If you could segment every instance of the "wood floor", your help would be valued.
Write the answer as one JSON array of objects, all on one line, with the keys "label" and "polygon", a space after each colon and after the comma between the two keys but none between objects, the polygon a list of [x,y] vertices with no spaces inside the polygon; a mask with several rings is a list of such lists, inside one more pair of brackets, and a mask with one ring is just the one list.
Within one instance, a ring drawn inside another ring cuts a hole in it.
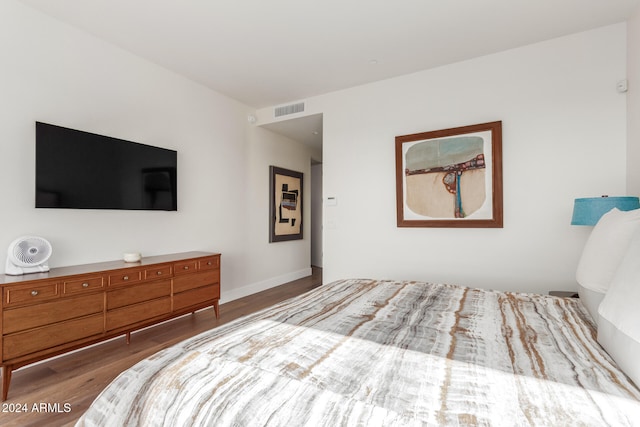
[{"label": "wood floor", "polygon": [[124,336],[80,351],[17,370],[13,373],[7,401],[1,403],[0,426],[72,426],[97,396],[119,373],[148,356],[162,349],[199,333],[305,292],[320,285],[322,281],[322,270],[314,267],[312,275],[244,298],[220,305],[220,318],[216,319],[212,307],[132,334],[130,345],[126,344]]}]

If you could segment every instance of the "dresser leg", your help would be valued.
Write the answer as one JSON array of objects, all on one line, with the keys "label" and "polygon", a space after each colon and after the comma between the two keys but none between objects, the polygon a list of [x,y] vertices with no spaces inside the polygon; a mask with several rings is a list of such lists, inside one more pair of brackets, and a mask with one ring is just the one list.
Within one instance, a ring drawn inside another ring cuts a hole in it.
[{"label": "dresser leg", "polygon": [[12,368],[11,366],[3,365],[2,368],[2,387],[3,385],[2,394],[2,401],[6,401],[8,394],[11,378],[12,372]]},{"label": "dresser leg", "polygon": [[126,344],[129,345],[131,341],[131,339],[130,341],[131,336],[130,332],[128,332],[125,334],[126,338]]},{"label": "dresser leg", "polygon": [[215,301],[214,302],[214,308],[215,314],[217,319],[219,319],[219,301],[217,300]]}]

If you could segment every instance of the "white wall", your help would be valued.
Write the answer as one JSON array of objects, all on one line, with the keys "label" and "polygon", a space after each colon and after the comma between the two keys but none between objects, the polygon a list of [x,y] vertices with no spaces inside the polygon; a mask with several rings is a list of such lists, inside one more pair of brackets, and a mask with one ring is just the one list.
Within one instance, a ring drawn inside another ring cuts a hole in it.
[{"label": "white wall", "polygon": [[640,7],[637,7],[635,12],[629,20],[627,26],[627,59],[628,63],[627,68],[628,89],[627,98],[627,106],[628,110],[627,123],[628,141],[627,164],[628,175],[627,180],[627,191],[629,195],[640,196]]},{"label": "white wall", "polygon": [[[244,282],[249,284],[228,294],[231,299],[255,293],[286,282],[311,275],[310,236],[310,226],[311,204],[309,195],[311,190],[310,173],[312,152],[307,146],[257,126],[251,126],[249,133],[249,142],[246,161],[246,182],[241,186],[234,189],[245,196],[244,206],[251,219],[242,225],[246,234],[244,248],[247,260]],[[269,243],[269,194],[269,169],[271,165],[303,173],[303,220],[302,225],[303,239],[288,241]]]},{"label": "white wall", "polygon": [[[574,198],[604,194],[617,195],[625,193],[626,167],[626,99],[615,91],[616,82],[625,75],[626,25],[618,24],[459,63],[308,99],[306,103],[308,114],[323,113],[323,196],[337,198],[337,207],[324,206],[324,282],[351,277],[410,279],[455,283],[477,287],[542,292],[554,289],[575,289],[574,278],[576,264],[590,228],[569,226]],[[486,122],[503,120],[504,229],[396,228],[394,136]]]},{"label": "white wall", "polygon": [[[0,254],[18,236],[32,233],[49,239],[55,249],[49,264],[53,267],[119,259],[123,251],[135,250],[150,255],[196,250],[222,252],[222,301],[245,294],[257,283],[277,284],[278,278],[297,274],[309,268],[309,255],[292,245],[265,250],[261,258],[254,257],[253,246],[267,241],[266,213],[246,197],[247,191],[257,195],[265,206],[268,193],[268,167],[254,176],[255,150],[262,138],[274,149],[280,140],[264,130],[258,136],[246,120],[250,108],[46,16],[12,0],[0,1],[0,160],[0,193],[3,199],[0,214]],[[35,120],[178,150],[178,212],[34,209],[34,193]],[[298,159],[290,166],[309,165],[309,155],[303,160]],[[276,270],[269,264],[275,257],[279,264]],[[258,233],[255,224],[265,228]],[[297,157],[305,157],[304,150]]]}]

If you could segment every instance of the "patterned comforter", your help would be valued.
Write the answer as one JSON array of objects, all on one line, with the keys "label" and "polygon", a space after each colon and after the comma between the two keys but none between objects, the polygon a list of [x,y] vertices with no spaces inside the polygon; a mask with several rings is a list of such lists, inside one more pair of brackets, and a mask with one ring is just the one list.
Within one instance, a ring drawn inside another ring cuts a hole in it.
[{"label": "patterned comforter", "polygon": [[564,426],[571,425],[606,426],[640,425],[640,391],[618,368],[596,341],[592,320],[578,300],[539,295],[490,291],[450,285],[419,282],[353,279],[335,282],[185,341],[151,356],[124,372],[107,387],[78,422],[79,426],[389,426],[404,425]]}]

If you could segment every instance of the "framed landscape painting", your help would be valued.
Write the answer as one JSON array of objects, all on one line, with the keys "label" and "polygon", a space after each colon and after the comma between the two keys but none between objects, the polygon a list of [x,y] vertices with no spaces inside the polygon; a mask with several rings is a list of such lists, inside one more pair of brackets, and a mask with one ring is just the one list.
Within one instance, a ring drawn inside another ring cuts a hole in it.
[{"label": "framed landscape painting", "polygon": [[395,137],[396,172],[397,227],[456,227],[503,228],[502,183],[502,121],[486,123]]},{"label": "framed landscape painting", "polygon": [[274,166],[270,166],[270,235],[269,242],[276,242],[292,240],[298,240],[303,238],[302,217],[303,173]]}]

